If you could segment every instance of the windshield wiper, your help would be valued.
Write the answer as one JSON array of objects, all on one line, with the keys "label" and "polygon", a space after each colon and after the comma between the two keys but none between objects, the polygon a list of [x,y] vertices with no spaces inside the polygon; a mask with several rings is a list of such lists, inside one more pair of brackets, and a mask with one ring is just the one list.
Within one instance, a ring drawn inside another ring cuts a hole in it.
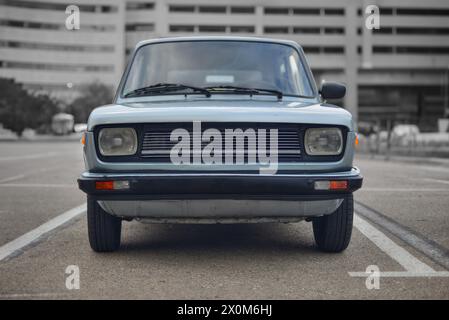
[{"label": "windshield wiper", "polygon": [[150,95],[160,93],[172,92],[184,90],[189,89],[194,92],[198,92],[202,93],[206,95],[206,97],[210,97],[210,93],[207,89],[203,88],[186,85],[182,84],[170,83],[158,83],[156,84],[136,89],[125,94],[124,97],[132,97]]},{"label": "windshield wiper", "polygon": [[206,89],[210,92],[214,91],[212,90],[221,91],[226,90],[230,90],[237,93],[246,93],[251,95],[256,94],[260,94],[263,92],[272,94],[277,96],[278,99],[281,100],[284,94],[280,91],[272,89],[252,88],[233,86],[225,85],[221,85],[223,86],[213,86],[203,88]]}]

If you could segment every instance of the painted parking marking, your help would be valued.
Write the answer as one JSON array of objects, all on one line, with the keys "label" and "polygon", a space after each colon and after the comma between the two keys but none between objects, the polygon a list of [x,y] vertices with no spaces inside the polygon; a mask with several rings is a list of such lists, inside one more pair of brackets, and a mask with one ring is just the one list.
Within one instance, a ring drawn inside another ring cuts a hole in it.
[{"label": "painted parking marking", "polygon": [[383,278],[449,278],[449,271],[437,271],[411,254],[402,247],[397,244],[383,233],[361,217],[360,215],[381,226],[417,250],[424,254],[432,260],[449,270],[449,253],[447,249],[417,233],[397,223],[393,220],[372,209],[356,201],[355,205],[354,226],[371,241],[391,258],[400,264],[406,271],[380,271],[377,265],[368,265],[366,271],[358,272],[347,272],[352,277],[366,278],[365,284],[368,289],[379,289],[380,279]]},{"label": "painted parking marking", "polygon": [[72,184],[50,184],[32,183],[25,183],[19,184],[9,183],[5,183],[1,184],[0,182],[0,187],[22,188],[72,188],[76,185]]},{"label": "painted parking marking", "polygon": [[9,161],[24,160],[37,159],[42,158],[53,157],[56,155],[61,155],[64,153],[58,152],[45,152],[47,153],[32,154],[30,155],[14,156],[0,157],[0,161]]},{"label": "painted parking marking", "polygon": [[379,249],[385,253],[391,258],[401,265],[406,271],[413,272],[423,272],[425,273],[434,272],[435,270],[412,255],[406,250],[397,244],[376,228],[356,214],[354,217],[354,225],[361,233],[375,244]]},{"label": "painted parking marking", "polygon": [[[433,183],[438,183],[442,184],[449,185],[449,180],[445,180],[432,178],[422,178],[408,177],[408,179],[419,182],[425,181]],[[449,188],[445,189],[448,190],[449,190]]]},{"label": "painted parking marking", "polygon": [[359,215],[380,226],[397,237],[401,240],[429,258],[434,262],[449,270],[449,250],[434,241],[411,229],[398,223],[389,217],[366,205],[356,201],[355,206],[355,210]]},{"label": "painted parking marking", "polygon": [[[411,254],[392,240],[379,230],[356,214],[354,218],[354,227],[357,229],[392,259],[400,264],[406,271],[382,272],[380,276],[391,277],[445,277],[449,276],[449,272],[438,272]],[[65,212],[18,238],[0,247],[0,261],[4,260],[9,257],[15,255],[34,242],[48,234],[54,230],[66,224],[82,214],[86,211],[86,203]],[[356,277],[366,277],[370,274],[366,272],[349,272],[350,275]],[[361,209],[356,204],[357,210]]]},{"label": "painted parking marking", "polygon": [[441,167],[435,166],[437,167],[423,166],[419,166],[419,168],[427,171],[439,172],[439,173],[443,172],[445,173],[449,173],[449,169]]},{"label": "painted parking marking", "polygon": [[4,178],[0,180],[0,184],[4,183],[18,180],[22,179],[26,177],[27,176],[23,174],[19,174],[19,175],[12,176],[7,178]]},{"label": "painted parking marking", "polygon": [[[378,275],[379,277],[392,278],[419,278],[423,277],[428,278],[444,278],[449,277],[449,271],[443,271],[421,272],[399,271],[389,271],[385,272],[379,272]],[[349,272],[350,277],[360,277],[365,278],[373,275],[369,272],[368,272]]]},{"label": "painted parking marking", "polygon": [[86,203],[79,206],[71,209],[59,215],[45,223],[14,240],[0,247],[0,261],[1,261],[11,256],[14,256],[21,252],[25,248],[55,230],[67,224],[84,213],[87,208]]},{"label": "painted parking marking", "polygon": [[357,191],[358,192],[449,192],[449,188],[394,188],[374,187],[363,187],[363,188]]},{"label": "painted parking marking", "polygon": [[9,177],[1,179],[0,180],[0,184],[6,184],[4,183],[20,180],[28,177],[34,175],[41,174],[45,172],[52,171],[54,171],[58,169],[65,168],[66,164],[62,165],[54,166],[38,169],[24,173]]},{"label": "painted parking marking", "polygon": [[424,180],[432,182],[444,184],[449,185],[449,181],[447,180],[436,179],[428,178],[424,178],[420,180]]},{"label": "painted parking marking", "polygon": [[58,293],[54,292],[56,293],[24,293],[0,294],[0,299],[12,299],[25,298],[29,299],[34,298],[59,298],[63,296],[68,296],[69,294],[64,292]]}]

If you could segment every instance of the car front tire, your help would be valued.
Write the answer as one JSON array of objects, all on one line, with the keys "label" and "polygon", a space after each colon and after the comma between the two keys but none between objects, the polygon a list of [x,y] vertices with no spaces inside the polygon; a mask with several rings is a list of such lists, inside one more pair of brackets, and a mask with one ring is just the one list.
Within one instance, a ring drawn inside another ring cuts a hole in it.
[{"label": "car front tire", "polygon": [[351,238],[353,223],[353,195],[351,194],[346,196],[338,209],[334,212],[332,214],[314,218],[313,221],[313,228],[315,241],[319,249],[326,252],[332,252],[336,253],[344,251],[349,244]]},{"label": "car front tire", "polygon": [[97,202],[88,196],[87,201],[88,234],[91,248],[96,252],[111,252],[117,250],[120,245],[121,233],[122,219],[109,214],[103,210]]}]

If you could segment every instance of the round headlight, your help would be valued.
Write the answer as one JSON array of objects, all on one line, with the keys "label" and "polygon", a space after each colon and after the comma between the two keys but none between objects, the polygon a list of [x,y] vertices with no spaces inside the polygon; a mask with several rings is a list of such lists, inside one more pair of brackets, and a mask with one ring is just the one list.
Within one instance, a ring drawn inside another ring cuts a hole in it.
[{"label": "round headlight", "polygon": [[341,130],[338,128],[311,128],[306,130],[305,137],[305,150],[308,155],[337,155],[341,153],[343,148],[343,139]]},{"label": "round headlight", "polygon": [[99,135],[99,149],[101,154],[105,156],[119,156],[132,155],[136,153],[137,149],[137,135],[135,129],[131,128],[105,128],[100,130]]}]

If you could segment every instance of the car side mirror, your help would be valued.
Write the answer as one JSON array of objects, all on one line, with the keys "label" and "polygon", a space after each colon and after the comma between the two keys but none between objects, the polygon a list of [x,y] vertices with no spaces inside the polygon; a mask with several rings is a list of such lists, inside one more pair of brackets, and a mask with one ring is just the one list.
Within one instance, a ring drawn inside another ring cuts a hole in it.
[{"label": "car side mirror", "polygon": [[320,92],[321,96],[325,99],[339,99],[344,97],[346,93],[346,89],[345,85],[333,82],[324,82],[321,86]]}]

